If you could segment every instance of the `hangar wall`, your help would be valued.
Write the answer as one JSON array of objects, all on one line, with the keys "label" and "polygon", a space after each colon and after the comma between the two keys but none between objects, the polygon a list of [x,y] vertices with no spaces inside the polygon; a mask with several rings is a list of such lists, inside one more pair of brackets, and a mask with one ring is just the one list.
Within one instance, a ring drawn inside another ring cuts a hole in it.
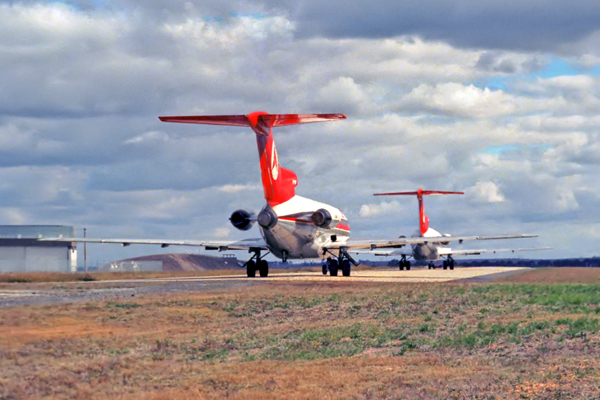
[{"label": "hangar wall", "polygon": [[58,247],[46,247],[46,248],[31,246],[20,246],[16,247],[0,246],[0,272],[29,272],[33,271],[56,272],[71,272],[71,267],[67,253],[67,249]]},{"label": "hangar wall", "polygon": [[0,225],[0,272],[75,272],[77,265],[77,255],[75,243],[67,242],[39,242],[35,239],[45,237],[74,237],[74,228],[69,226],[41,225]]}]

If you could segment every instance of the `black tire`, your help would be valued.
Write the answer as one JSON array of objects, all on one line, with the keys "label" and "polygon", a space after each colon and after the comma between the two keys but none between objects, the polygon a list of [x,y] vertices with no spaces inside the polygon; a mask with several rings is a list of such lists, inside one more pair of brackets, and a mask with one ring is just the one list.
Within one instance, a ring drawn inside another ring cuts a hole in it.
[{"label": "black tire", "polygon": [[443,269],[446,270],[447,270],[448,266],[448,262],[447,261],[443,261]]},{"label": "black tire", "polygon": [[268,262],[265,260],[261,260],[257,263],[257,267],[259,271],[260,275],[260,277],[268,277],[269,268],[268,267]]},{"label": "black tire", "polygon": [[411,265],[410,261],[406,261],[405,266],[406,266],[406,270],[410,270],[411,266]]},{"label": "black tire", "polygon": [[322,267],[322,271],[323,275],[327,275],[328,269],[327,265],[325,262]]},{"label": "black tire", "polygon": [[337,276],[338,274],[338,264],[337,260],[333,259],[330,261],[329,268],[330,276]]},{"label": "black tire", "polygon": [[399,269],[400,271],[404,270],[404,265],[403,261],[399,261]]},{"label": "black tire", "polygon": [[351,267],[350,262],[349,260],[345,260],[341,262],[342,275],[348,277],[351,275]]},{"label": "black tire", "polygon": [[256,265],[255,261],[251,260],[247,262],[246,266],[247,272],[247,276],[250,277],[255,277],[256,273]]},{"label": "black tire", "polygon": [[455,264],[455,263],[456,262],[453,261],[449,262],[449,266],[450,270],[454,270]]}]

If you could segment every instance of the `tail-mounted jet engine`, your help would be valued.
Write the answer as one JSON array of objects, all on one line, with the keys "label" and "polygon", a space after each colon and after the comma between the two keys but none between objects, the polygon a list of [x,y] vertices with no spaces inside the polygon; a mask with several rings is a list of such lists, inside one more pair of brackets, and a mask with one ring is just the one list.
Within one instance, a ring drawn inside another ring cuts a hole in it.
[{"label": "tail-mounted jet engine", "polygon": [[331,213],[327,210],[322,208],[316,211],[311,215],[311,219],[314,224],[319,227],[327,229],[337,225],[340,221],[341,217],[337,216],[332,217]]},{"label": "tail-mounted jet engine", "polygon": [[234,227],[240,230],[245,231],[250,230],[256,221],[256,218],[254,213],[239,209],[235,211],[231,214],[230,221]]},{"label": "tail-mounted jet engine", "polygon": [[278,218],[274,211],[268,206],[263,209],[258,215],[257,220],[260,226],[266,229],[271,229],[277,224]]}]

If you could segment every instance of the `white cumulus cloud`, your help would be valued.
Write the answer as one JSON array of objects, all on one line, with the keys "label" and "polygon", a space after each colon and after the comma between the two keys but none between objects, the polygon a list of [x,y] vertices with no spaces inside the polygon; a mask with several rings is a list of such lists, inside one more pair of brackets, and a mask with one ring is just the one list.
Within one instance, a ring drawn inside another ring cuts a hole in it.
[{"label": "white cumulus cloud", "polygon": [[489,181],[484,182],[478,182],[476,185],[465,190],[466,194],[481,202],[490,202],[488,203],[502,202],[506,200],[504,196],[501,192],[500,187],[496,183]]},{"label": "white cumulus cloud", "polygon": [[370,217],[380,215],[390,215],[396,213],[400,210],[400,205],[397,201],[385,202],[385,201],[378,204],[363,204],[360,208],[360,213],[359,211],[361,217]]},{"label": "white cumulus cloud", "polygon": [[490,117],[510,114],[515,112],[517,108],[513,97],[500,90],[493,91],[488,88],[481,89],[471,84],[466,86],[463,84],[454,82],[450,82],[433,86],[428,84],[422,84],[413,90],[401,100],[400,106],[436,113],[447,114],[468,117]]}]

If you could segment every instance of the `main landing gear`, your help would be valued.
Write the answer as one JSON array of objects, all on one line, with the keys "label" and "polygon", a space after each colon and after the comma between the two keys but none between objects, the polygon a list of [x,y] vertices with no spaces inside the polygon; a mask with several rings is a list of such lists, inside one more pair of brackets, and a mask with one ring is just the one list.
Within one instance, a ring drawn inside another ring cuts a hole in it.
[{"label": "main landing gear", "polygon": [[445,270],[449,268],[450,270],[454,270],[455,264],[455,262],[451,256],[446,257],[448,258],[447,261],[443,261],[443,269]]},{"label": "main landing gear", "polygon": [[[323,265],[322,270],[323,275],[327,275],[328,270],[331,276],[337,276],[340,268],[343,276],[351,276],[351,263],[358,266],[358,263],[350,257],[350,256],[343,248],[340,252],[338,257],[329,257]],[[323,254],[325,254],[329,251],[325,250]]]},{"label": "main landing gear", "polygon": [[250,249],[250,251],[255,253],[249,261],[245,265],[247,272],[247,277],[256,277],[256,271],[260,271],[259,272],[260,277],[268,277],[269,269],[268,262],[261,258],[260,249]]},{"label": "main landing gear", "polygon": [[402,255],[402,259],[399,262],[399,270],[403,271],[406,267],[406,270],[410,270],[411,266],[411,262],[406,259],[406,255]]}]

